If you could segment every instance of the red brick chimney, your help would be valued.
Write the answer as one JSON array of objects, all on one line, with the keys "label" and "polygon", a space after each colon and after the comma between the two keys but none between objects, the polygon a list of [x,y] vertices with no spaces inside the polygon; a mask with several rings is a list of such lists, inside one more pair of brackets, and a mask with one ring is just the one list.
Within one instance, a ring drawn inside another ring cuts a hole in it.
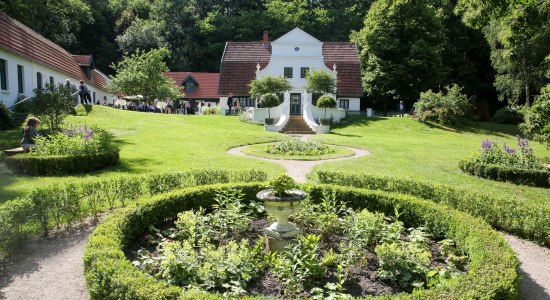
[{"label": "red brick chimney", "polygon": [[263,34],[263,45],[264,47],[268,47],[269,39],[268,35],[268,31],[264,31]]}]

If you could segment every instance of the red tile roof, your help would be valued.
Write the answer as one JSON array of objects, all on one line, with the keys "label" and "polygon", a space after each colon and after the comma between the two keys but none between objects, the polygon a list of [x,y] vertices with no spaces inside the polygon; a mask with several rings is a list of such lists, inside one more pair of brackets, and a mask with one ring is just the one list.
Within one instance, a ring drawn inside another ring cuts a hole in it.
[{"label": "red tile roof", "polygon": [[[219,95],[224,96],[230,93],[241,96],[249,95],[249,84],[255,77],[256,65],[260,64],[261,69],[265,68],[269,62],[271,54],[271,47],[264,47],[261,41],[257,42],[228,42],[222,59],[220,71],[220,79],[218,91]],[[339,96],[350,97],[361,97],[363,93],[361,81],[361,74],[359,57],[356,45],[352,43],[342,42],[325,42],[322,49],[325,65],[332,70],[334,64],[336,64],[338,73],[337,84],[337,92]]]},{"label": "red tile roof", "polygon": [[92,55],[71,55],[80,66],[90,66],[92,62]]},{"label": "red tile roof", "polygon": [[226,96],[230,93],[240,96],[249,95],[249,84],[256,76],[256,67],[258,63],[262,69],[268,65],[271,55],[271,47],[264,47],[263,42],[227,42],[222,59],[220,70],[220,79],[217,93],[221,96]]},{"label": "red tile roof", "polygon": [[87,80],[85,75],[79,64],[69,52],[21,23],[0,12],[0,48],[41,64],[77,79],[84,79],[86,83],[102,90],[106,90],[105,81],[99,80],[94,80],[94,75],[91,80]]},{"label": "red tile roof", "polygon": [[173,78],[179,86],[183,86],[184,81],[191,76],[197,84],[193,92],[182,90],[185,94],[184,98],[191,99],[191,98],[196,99],[215,99],[219,98],[218,91],[219,73],[191,72],[166,72],[162,75]]},{"label": "red tile roof", "polygon": [[322,49],[325,65],[332,70],[336,63],[337,77],[337,92],[338,96],[349,97],[359,97],[363,96],[363,92],[361,78],[360,64],[357,47],[354,43],[340,42],[325,42]]}]

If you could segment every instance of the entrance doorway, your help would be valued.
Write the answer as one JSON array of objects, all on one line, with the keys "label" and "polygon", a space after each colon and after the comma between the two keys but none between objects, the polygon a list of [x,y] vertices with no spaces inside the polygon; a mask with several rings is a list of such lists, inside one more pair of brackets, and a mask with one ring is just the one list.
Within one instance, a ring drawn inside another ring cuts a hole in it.
[{"label": "entrance doorway", "polygon": [[293,115],[301,115],[301,94],[299,93],[292,93],[290,96],[290,114]]}]

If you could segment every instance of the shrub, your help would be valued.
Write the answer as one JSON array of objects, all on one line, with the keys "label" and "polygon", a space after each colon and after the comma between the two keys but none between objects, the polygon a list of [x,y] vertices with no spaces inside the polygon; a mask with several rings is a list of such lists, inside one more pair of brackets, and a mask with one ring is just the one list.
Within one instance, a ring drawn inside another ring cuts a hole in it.
[{"label": "shrub", "polygon": [[481,163],[474,161],[463,160],[459,162],[459,168],[463,171],[472,175],[492,180],[509,182],[522,185],[526,185],[538,187],[550,187],[550,171],[547,169],[529,169],[499,164],[493,164]]},{"label": "shrub", "polygon": [[12,111],[11,113],[2,101],[0,101],[0,130],[4,130],[14,128],[15,126]]},{"label": "shrub", "polygon": [[334,184],[402,193],[412,195],[446,205],[483,219],[493,226],[526,239],[531,239],[543,245],[550,245],[550,206],[546,204],[540,204],[523,201],[511,195],[495,195],[484,192],[474,192],[436,183],[417,180],[365,174],[353,174],[340,172],[320,171],[316,173],[321,183]]},{"label": "shrub", "polygon": [[[308,189],[313,198],[321,195],[328,190],[336,193],[337,197],[346,200],[346,204],[355,209],[366,209],[390,213],[396,205],[401,207],[403,221],[411,226],[426,226],[434,236],[451,238],[456,241],[458,247],[468,253],[470,269],[468,273],[449,280],[445,285],[436,286],[432,289],[415,291],[414,295],[401,294],[394,296],[386,296],[385,299],[395,299],[413,298],[417,299],[476,298],[512,299],[517,297],[520,278],[518,272],[519,263],[515,255],[501,235],[479,220],[466,214],[426,201],[409,196],[343,187],[309,186]],[[84,253],[84,267],[87,285],[92,299],[192,299],[197,295],[197,291],[192,289],[185,291],[178,287],[161,282],[138,271],[125,256],[124,250],[139,235],[152,225],[159,225],[168,218],[173,218],[178,212],[211,205],[214,195],[225,189],[242,189],[246,199],[252,199],[258,190],[265,187],[261,184],[241,184],[237,185],[209,186],[190,188],[157,196],[143,201],[138,205],[122,209],[106,217],[89,238]],[[302,245],[315,253],[313,237],[310,241],[302,241]],[[221,299],[220,295],[202,295],[204,299]],[[316,269],[308,269],[310,274],[318,274],[320,269],[311,264]]]},{"label": "shrub", "polygon": [[538,97],[532,105],[526,112],[524,117],[526,122],[520,124],[520,128],[525,135],[538,142],[547,146],[547,148],[550,148],[550,94],[546,94]]},{"label": "shrub", "polygon": [[73,105],[74,105],[70,90],[61,85],[53,85],[47,84],[44,88],[35,90],[36,97],[35,98],[33,109],[34,114],[39,116],[42,121],[52,132],[59,131],[64,119],[73,109]]},{"label": "shrub", "polygon": [[[0,204],[0,224],[4,224],[0,229],[0,261],[10,255],[16,247],[21,239],[28,235],[46,234],[54,226],[58,227],[64,224],[70,224],[85,217],[116,207],[123,207],[141,197],[174,190],[180,188],[204,183],[251,182],[265,181],[267,177],[265,172],[254,170],[231,171],[206,169],[183,172],[170,172],[160,173],[144,176],[119,176],[94,182],[77,185],[73,184],[50,186],[33,190],[30,194],[21,199],[17,199]],[[173,184],[173,178],[181,178],[183,179]]]},{"label": "shrub", "polygon": [[420,99],[414,104],[414,108],[417,119],[422,122],[433,122],[441,124],[456,124],[465,120],[471,107],[471,100],[465,95],[461,93],[462,88],[455,84],[454,85],[446,87],[446,94],[441,92],[435,93],[431,90],[420,94]]},{"label": "shrub", "polygon": [[[336,86],[336,81],[334,75],[322,69],[315,69],[307,73],[306,78],[306,85],[305,89],[310,92],[315,93],[334,93]],[[337,105],[335,103],[332,107]]]},{"label": "shrub", "polygon": [[[33,111],[34,107],[35,98],[33,98],[27,99],[27,97],[23,95],[21,95],[17,97],[16,102],[14,107],[13,105],[13,112],[19,114],[23,114],[27,115],[31,113]],[[26,100],[23,102],[21,101]]]},{"label": "shrub", "polygon": [[505,107],[500,109],[496,111],[493,117],[493,122],[501,124],[506,124],[517,125],[523,122],[523,116],[520,110],[517,109],[512,107],[507,106]]}]

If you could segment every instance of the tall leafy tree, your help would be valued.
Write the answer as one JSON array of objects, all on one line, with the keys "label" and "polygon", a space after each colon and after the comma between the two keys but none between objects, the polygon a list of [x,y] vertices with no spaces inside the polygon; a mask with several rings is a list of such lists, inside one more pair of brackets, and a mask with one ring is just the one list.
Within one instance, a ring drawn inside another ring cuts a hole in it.
[{"label": "tall leafy tree", "polygon": [[469,25],[476,28],[482,28],[491,47],[491,57],[492,63],[497,73],[495,85],[499,92],[500,100],[507,100],[513,104],[524,98],[526,104],[530,106],[532,90],[537,90],[545,84],[544,71],[546,67],[543,60],[550,52],[550,7],[550,2],[546,0],[509,0],[487,1],[459,0],[456,11],[461,14],[464,21]]},{"label": "tall leafy tree", "polygon": [[122,61],[112,67],[118,72],[111,79],[108,84],[109,91],[113,93],[120,93],[128,95],[142,95],[145,101],[151,101],[156,98],[163,99],[169,97],[174,99],[180,97],[179,88],[176,84],[173,79],[163,76],[163,72],[169,71],[163,59],[170,57],[167,49],[162,48],[152,50],[148,52],[137,51],[132,55],[124,57]]},{"label": "tall leafy tree", "polygon": [[250,94],[254,97],[258,98],[265,94],[271,93],[275,94],[279,94],[291,89],[293,88],[289,81],[281,76],[266,76],[259,79],[252,80],[250,84]]},{"label": "tall leafy tree", "polygon": [[87,3],[81,0],[51,0],[47,1],[41,0],[0,0],[0,10],[28,26],[63,47],[67,48],[76,45],[78,33],[82,24],[92,23],[93,19],[91,13],[90,8]]},{"label": "tall leafy tree", "polygon": [[354,34],[353,38],[361,48],[360,57],[363,69],[363,86],[369,94],[384,98],[384,109],[387,110],[387,103],[389,99],[400,99],[416,100],[421,92],[437,86],[444,79],[445,69],[442,63],[442,56],[445,43],[445,38],[441,20],[434,8],[427,0],[380,0],[373,4],[365,20],[365,27],[359,32]]},{"label": "tall leafy tree", "polygon": [[134,53],[138,49],[144,51],[148,51],[154,49],[167,47],[168,45],[164,39],[163,34],[163,27],[159,22],[152,20],[142,20],[137,18],[126,30],[123,34],[117,36],[116,40],[121,50],[126,54]]}]

